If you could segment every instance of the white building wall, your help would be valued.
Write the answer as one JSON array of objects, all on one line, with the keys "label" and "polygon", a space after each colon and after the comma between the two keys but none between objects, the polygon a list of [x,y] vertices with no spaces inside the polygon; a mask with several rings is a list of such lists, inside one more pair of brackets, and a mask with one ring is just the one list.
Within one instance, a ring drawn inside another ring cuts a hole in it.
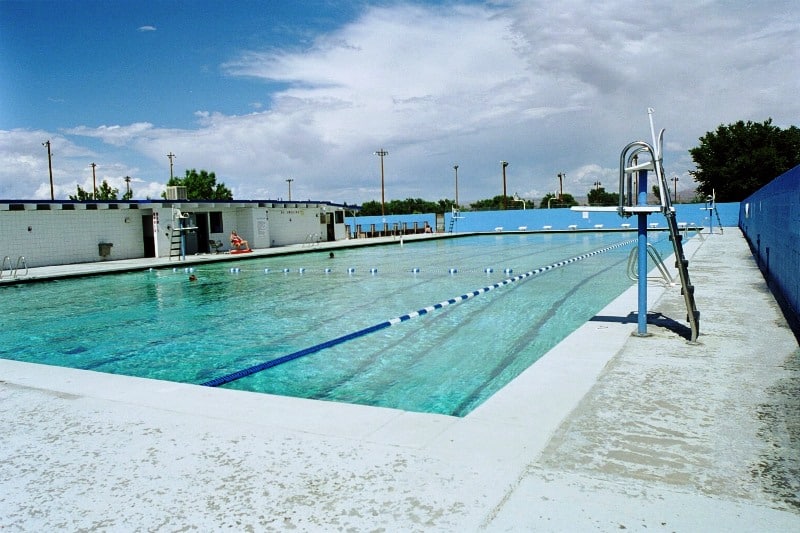
[{"label": "white building wall", "polygon": [[287,204],[283,206],[273,208],[268,211],[271,240],[271,246],[277,246],[326,240],[324,228],[320,223],[320,207],[313,205],[309,207],[301,204]]},{"label": "white building wall", "polygon": [[[141,211],[137,209],[102,209],[102,205],[96,210],[85,210],[76,206],[76,210],[51,209],[47,210],[27,209],[23,211],[0,210],[0,258],[8,256],[14,264],[19,256],[24,256],[29,267],[143,257]],[[113,243],[107,258],[100,257],[99,243]]]},{"label": "white building wall", "polygon": [[[222,232],[208,233],[208,239],[222,241],[222,251],[230,250],[229,237],[230,231],[235,230],[249,242],[254,249],[328,240],[325,213],[334,213],[338,208],[325,204],[232,202],[210,203],[176,202],[172,203],[130,202],[105,203],[31,202],[0,203],[0,259],[8,255],[14,267],[18,257],[23,256],[30,267],[110,260],[118,260],[144,257],[148,246],[157,251],[158,257],[170,257],[170,230],[177,225],[176,212],[201,213],[222,212]],[[342,223],[335,226],[334,239],[346,238],[345,227]],[[152,216],[158,214],[158,222],[155,228],[155,239],[145,236],[152,226]],[[99,243],[112,244],[108,257],[101,257]],[[143,231],[143,217],[146,217],[147,231]]]}]

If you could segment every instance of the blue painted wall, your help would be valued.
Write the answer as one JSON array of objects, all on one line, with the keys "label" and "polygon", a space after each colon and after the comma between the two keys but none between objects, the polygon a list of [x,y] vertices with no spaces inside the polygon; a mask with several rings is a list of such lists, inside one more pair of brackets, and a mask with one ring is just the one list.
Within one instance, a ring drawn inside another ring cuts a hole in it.
[{"label": "blue painted wall", "polygon": [[[550,225],[552,230],[568,230],[570,225],[574,225],[579,229],[594,229],[595,225],[602,224],[604,229],[618,228],[624,223],[636,228],[636,217],[623,219],[614,212],[576,212],[566,208],[538,209],[523,210],[462,212],[462,218],[456,220],[454,232],[490,232],[502,227],[504,231],[516,231],[521,227],[525,227],[529,230],[541,230]],[[393,227],[402,228],[403,222],[411,229],[415,221],[420,229],[426,221],[435,229],[436,214],[420,214],[418,215],[396,215],[361,217],[347,217],[346,222],[353,231],[354,224],[360,224],[362,229],[368,231],[373,223],[378,231],[386,224],[390,231]],[[677,222],[708,228],[712,221],[706,204],[676,204]],[[715,227],[721,222],[723,226],[734,227],[738,225],[739,213],[739,203],[716,204],[720,221],[715,215],[712,223]],[[661,213],[649,216],[650,223],[658,223],[663,228],[667,223]],[[444,230],[448,232],[452,216],[451,213],[445,213]]]},{"label": "blue painted wall", "polygon": [[739,224],[773,293],[781,303],[797,335],[800,330],[800,165],[778,177],[742,202],[739,211]]}]

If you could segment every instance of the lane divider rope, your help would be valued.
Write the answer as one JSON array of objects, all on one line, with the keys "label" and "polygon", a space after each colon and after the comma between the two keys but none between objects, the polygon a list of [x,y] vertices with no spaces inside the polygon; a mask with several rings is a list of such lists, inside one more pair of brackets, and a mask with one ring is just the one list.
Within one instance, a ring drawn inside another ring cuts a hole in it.
[{"label": "lane divider rope", "polygon": [[252,375],[262,371],[323,350],[421,316],[438,309],[470,299],[500,287],[580,261],[611,250],[636,243],[637,239],[631,239],[536,269],[476,290],[400,316],[392,318],[365,328],[283,356],[201,383],[202,386],[217,387]]}]

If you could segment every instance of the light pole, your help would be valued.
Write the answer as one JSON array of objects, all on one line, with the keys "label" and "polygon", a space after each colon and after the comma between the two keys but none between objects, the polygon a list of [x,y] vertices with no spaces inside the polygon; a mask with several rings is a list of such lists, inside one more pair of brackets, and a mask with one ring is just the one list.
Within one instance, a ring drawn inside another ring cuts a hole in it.
[{"label": "light pole", "polygon": [[52,166],[52,162],[51,143],[49,139],[45,142],[41,144],[47,147],[48,157],[48,161],[49,173],[51,196],[51,200],[54,200],[54,187]]},{"label": "light pole", "polygon": [[509,163],[505,161],[501,161],[502,172],[503,180],[503,197],[504,209],[507,210],[508,208],[508,204],[506,194],[506,168]]},{"label": "light pole", "polygon": [[288,184],[288,201],[291,201],[291,183],[295,180],[292,178],[290,178],[285,180]]},{"label": "light pole", "polygon": [[129,198],[131,193],[130,184],[131,179],[130,176],[126,176],[124,179],[125,183],[126,183],[127,195]]},{"label": "light pole", "polygon": [[565,173],[561,172],[557,175],[559,179],[559,201],[561,201],[563,194],[563,180],[565,177]]},{"label": "light pole", "polygon": [[171,152],[166,156],[169,158],[170,164],[170,180],[174,179],[173,178],[173,159],[177,156]]},{"label": "light pole", "polygon": [[96,171],[95,173],[96,166],[96,162],[95,164],[94,162],[89,165],[92,167],[93,181],[93,199],[97,201],[97,193],[96,176]]},{"label": "light pole", "polygon": [[453,168],[455,172],[455,206],[457,209],[459,204],[458,199],[458,172],[459,164],[454,164]]},{"label": "light pole", "polygon": [[384,169],[384,156],[388,155],[388,151],[381,149],[373,153],[380,157],[381,165],[381,208],[382,216],[385,216],[385,192]]},{"label": "light pole", "polygon": [[594,182],[595,190],[599,190],[600,186],[601,186],[601,182],[597,181]]},{"label": "light pole", "polygon": [[673,192],[673,201],[674,203],[678,203],[677,189],[677,182],[680,180],[676,174],[673,178],[674,191]]}]

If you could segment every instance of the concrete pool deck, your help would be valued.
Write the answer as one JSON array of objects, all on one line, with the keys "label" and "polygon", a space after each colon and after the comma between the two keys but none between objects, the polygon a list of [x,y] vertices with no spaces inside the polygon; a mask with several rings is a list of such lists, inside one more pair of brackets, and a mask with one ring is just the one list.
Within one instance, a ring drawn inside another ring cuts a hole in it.
[{"label": "concrete pool deck", "polygon": [[679,287],[649,286],[650,337],[636,337],[636,290],[627,291],[491,399],[463,418],[281,397],[0,360],[0,528],[12,531],[82,530],[421,531],[653,531],[800,531],[800,348],[758,270],[740,230],[726,227],[724,233],[692,238],[685,246],[701,319],[699,343],[691,345],[684,339],[686,313]]}]

